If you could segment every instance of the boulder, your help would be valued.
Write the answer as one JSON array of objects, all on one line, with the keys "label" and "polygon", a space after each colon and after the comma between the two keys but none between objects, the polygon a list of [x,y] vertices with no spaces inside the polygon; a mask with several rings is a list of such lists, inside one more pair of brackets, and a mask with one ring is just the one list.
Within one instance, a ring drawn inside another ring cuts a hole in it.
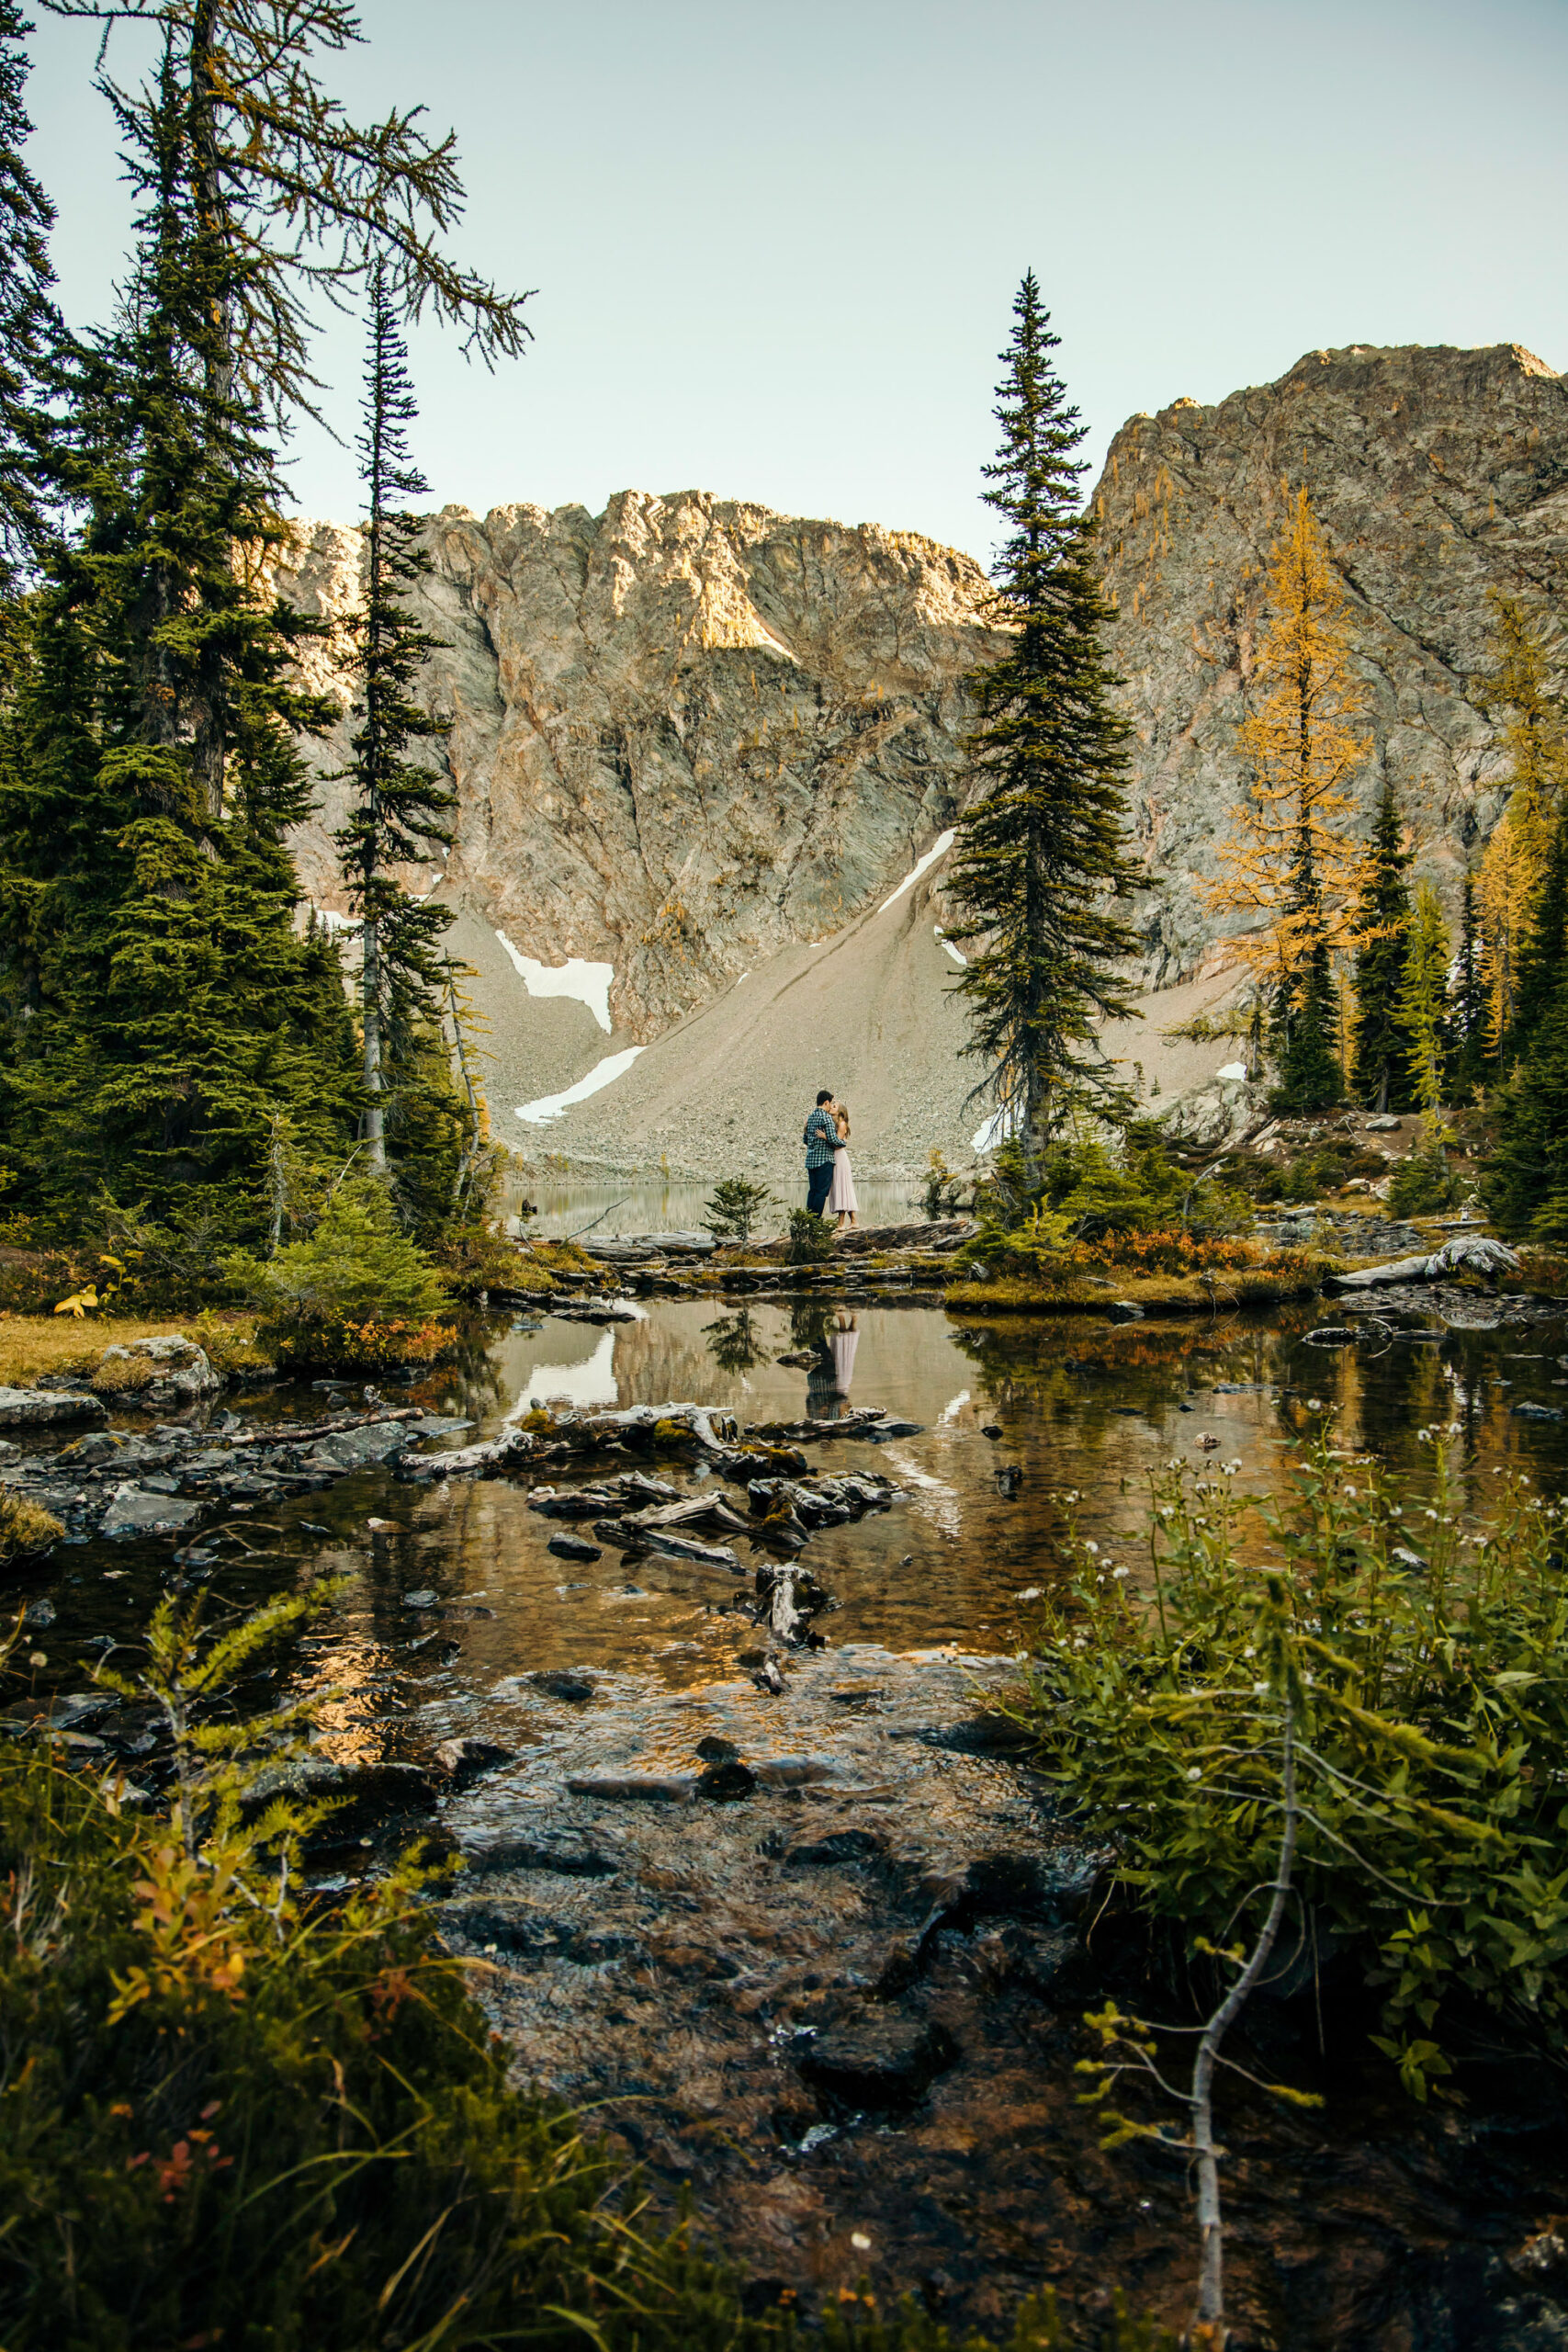
[{"label": "boulder", "polygon": [[801,2077],[837,2112],[897,2110],[913,2105],[937,2077],[954,2064],[959,2054],[951,2036],[940,2023],[906,2018],[888,2009],[877,2008],[824,2031],[807,2030],[796,2037],[793,2054]]},{"label": "boulder", "polygon": [[94,1373],[93,1385],[99,1394],[135,1403],[138,1408],[177,1409],[217,1393],[224,1383],[200,1347],[179,1333],[157,1335],[105,1348]]},{"label": "boulder", "polygon": [[107,1419],[107,1410],[100,1397],[87,1391],[58,1391],[0,1387],[0,1427],[23,1429],[85,1420],[102,1424]]}]

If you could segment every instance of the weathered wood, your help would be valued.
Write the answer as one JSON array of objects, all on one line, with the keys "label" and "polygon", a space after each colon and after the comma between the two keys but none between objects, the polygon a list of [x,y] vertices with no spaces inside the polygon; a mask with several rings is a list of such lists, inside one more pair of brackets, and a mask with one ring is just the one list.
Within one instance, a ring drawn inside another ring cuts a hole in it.
[{"label": "weathered wood", "polygon": [[1493,1280],[1505,1272],[1517,1272],[1519,1258],[1507,1245],[1485,1236],[1456,1237],[1430,1255],[1416,1256],[1376,1266],[1360,1268],[1326,1277],[1325,1287],[1336,1294],[1434,1281],[1470,1271]]}]

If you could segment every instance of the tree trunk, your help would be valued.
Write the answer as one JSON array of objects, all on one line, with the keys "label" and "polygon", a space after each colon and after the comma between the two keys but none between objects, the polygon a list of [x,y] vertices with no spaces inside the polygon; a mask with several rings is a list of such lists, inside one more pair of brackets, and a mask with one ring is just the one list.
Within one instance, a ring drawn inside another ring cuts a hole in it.
[{"label": "tree trunk", "polygon": [[1249,1959],[1203,2031],[1194,2068],[1192,2099],[1200,2251],[1199,2301],[1190,2343],[1210,2352],[1223,2352],[1225,2340],[1223,2271],[1223,2227],[1218,2173],[1219,2150],[1213,2133],[1213,2081],[1220,2043],[1263,1973],[1276,1941],[1290,1894],[1298,1822],[1292,1703],[1287,1688],[1282,1722],[1282,1790],[1284,1822],[1278,1866],[1269,1909]]},{"label": "tree trunk", "polygon": [[[197,0],[191,19],[188,92],[192,144],[196,162],[195,193],[200,234],[210,251],[229,251],[218,150],[213,56],[219,0]],[[221,657],[208,648],[197,658],[194,718],[193,765],[209,822],[220,822],[223,816],[229,712]],[[218,310],[215,346],[209,346],[205,360],[206,389],[215,410],[226,410],[232,401],[235,374],[232,343],[232,300],[225,294]]]},{"label": "tree trunk", "polygon": [[362,934],[362,996],[364,1041],[363,1073],[366,1092],[365,1139],[367,1145],[369,1167],[377,1173],[384,1173],[387,1167],[384,1127],[382,1050],[378,925],[373,915],[366,914]]}]

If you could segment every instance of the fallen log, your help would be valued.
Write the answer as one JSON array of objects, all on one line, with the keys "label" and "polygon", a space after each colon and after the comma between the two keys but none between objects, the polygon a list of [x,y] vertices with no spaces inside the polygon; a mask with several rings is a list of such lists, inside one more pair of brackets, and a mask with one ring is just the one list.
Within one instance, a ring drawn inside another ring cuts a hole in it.
[{"label": "fallen log", "polygon": [[1485,1236],[1456,1237],[1430,1255],[1414,1256],[1382,1265],[1359,1268],[1325,1277],[1325,1288],[1337,1294],[1434,1281],[1468,1272],[1495,1281],[1500,1273],[1518,1271],[1518,1257],[1507,1245]]}]

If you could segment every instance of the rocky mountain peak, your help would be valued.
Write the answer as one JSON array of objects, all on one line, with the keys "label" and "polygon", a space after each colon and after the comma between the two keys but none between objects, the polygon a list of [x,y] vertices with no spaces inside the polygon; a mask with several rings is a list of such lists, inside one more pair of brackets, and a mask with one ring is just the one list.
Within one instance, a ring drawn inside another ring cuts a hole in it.
[{"label": "rocky mountain peak", "polygon": [[[974,560],[912,534],[795,518],[691,490],[660,496],[626,490],[597,517],[580,506],[500,505],[482,518],[453,506],[432,518],[423,618],[446,647],[432,663],[432,697],[455,721],[446,750],[458,794],[457,838],[444,871],[422,881],[476,908],[525,955],[550,967],[576,957],[614,966],[610,1001],[617,1031],[639,1040],[654,1035],[787,945],[824,937],[876,899],[953,819],[961,785],[965,673],[988,651],[985,576]],[[360,537],[330,525],[306,525],[277,584],[305,611],[341,615],[357,594]],[[341,788],[331,786],[296,845],[308,890],[327,908],[339,902],[331,842]],[[343,764],[343,742],[316,747],[322,773]],[[315,684],[331,685],[330,656],[315,649]]]},{"label": "rocky mountain peak", "polygon": [[1167,981],[1224,953],[1223,938],[1196,891],[1247,782],[1234,751],[1260,626],[1265,565],[1288,495],[1304,482],[1346,588],[1372,750],[1360,786],[1369,813],[1386,772],[1416,833],[1419,865],[1450,898],[1465,858],[1489,831],[1506,797],[1506,764],[1495,751],[1496,725],[1482,707],[1490,661],[1488,589],[1495,586],[1542,608],[1560,593],[1568,554],[1568,383],[1520,345],[1474,349],[1359,346],[1308,352],[1275,383],[1239,391],[1212,408],[1184,399],[1126,424],[1113,439],[1096,494],[1108,593],[1118,609],[1111,647],[1136,734],[1133,798],[1141,852],[1159,882],[1145,907],[1150,980]]}]

